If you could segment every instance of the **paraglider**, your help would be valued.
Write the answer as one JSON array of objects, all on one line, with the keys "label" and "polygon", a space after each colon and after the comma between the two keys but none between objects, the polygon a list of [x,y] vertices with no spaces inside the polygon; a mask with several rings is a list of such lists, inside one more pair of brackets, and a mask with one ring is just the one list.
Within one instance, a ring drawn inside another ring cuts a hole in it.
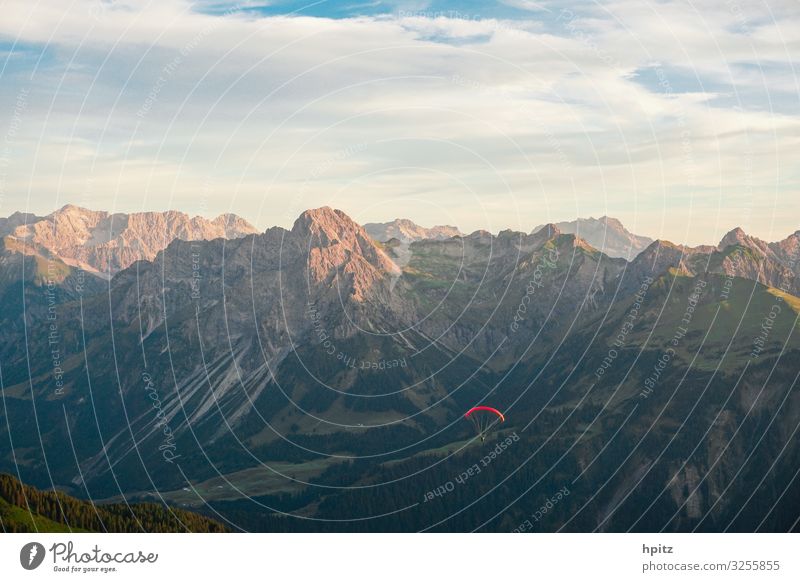
[{"label": "paraglider", "polygon": [[479,437],[481,442],[485,442],[487,434],[498,422],[504,422],[506,417],[498,410],[492,407],[486,406],[477,406],[472,408],[465,413],[465,417],[469,419],[473,424]]}]

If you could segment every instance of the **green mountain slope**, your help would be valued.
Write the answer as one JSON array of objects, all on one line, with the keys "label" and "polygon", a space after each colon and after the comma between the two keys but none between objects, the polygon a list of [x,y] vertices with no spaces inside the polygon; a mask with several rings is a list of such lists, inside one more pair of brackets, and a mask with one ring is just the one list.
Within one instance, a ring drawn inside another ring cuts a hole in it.
[{"label": "green mountain slope", "polygon": [[35,532],[39,533],[84,532],[106,532],[123,533],[154,532],[165,533],[194,532],[213,533],[226,531],[225,527],[219,523],[197,514],[152,503],[129,505],[123,504],[95,505],[87,501],[79,500],[60,492],[42,491],[23,484],[10,475],[0,474],[0,529],[6,533]]}]

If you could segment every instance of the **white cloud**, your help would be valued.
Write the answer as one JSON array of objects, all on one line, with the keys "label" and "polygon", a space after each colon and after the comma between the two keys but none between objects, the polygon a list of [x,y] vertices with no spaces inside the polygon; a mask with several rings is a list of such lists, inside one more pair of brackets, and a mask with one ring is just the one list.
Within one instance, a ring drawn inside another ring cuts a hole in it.
[{"label": "white cloud", "polygon": [[532,0],[501,0],[501,3],[512,7],[534,12],[538,12],[543,11],[548,12],[552,11],[545,2],[536,2]]},{"label": "white cloud", "polygon": [[[694,4],[616,0],[582,12],[561,13],[545,22],[412,16],[339,19],[260,17],[253,12],[204,15],[182,0],[74,3],[5,2],[0,37],[44,53],[37,69],[30,55],[5,76],[15,82],[0,85],[0,132],[10,124],[18,86],[30,86],[28,103],[11,148],[0,214],[28,205],[39,213],[68,201],[121,209],[206,207],[209,214],[235,210],[264,226],[289,222],[293,212],[323,203],[339,206],[365,220],[393,218],[407,210],[422,223],[458,223],[463,229],[521,227],[582,215],[617,214],[650,234],[690,242],[709,242],[737,222],[768,239],[800,227],[796,160],[800,118],[764,107],[740,110],[716,105],[720,85],[752,96],[757,89],[790,93],[797,80],[787,76],[800,38],[790,23],[792,3],[774,3],[774,21],[745,6],[738,12],[724,2]],[[681,68],[696,76],[707,90],[687,92],[675,72]],[[660,80],[646,86],[633,72],[663,65]],[[776,196],[783,208],[774,217],[763,204]]]}]

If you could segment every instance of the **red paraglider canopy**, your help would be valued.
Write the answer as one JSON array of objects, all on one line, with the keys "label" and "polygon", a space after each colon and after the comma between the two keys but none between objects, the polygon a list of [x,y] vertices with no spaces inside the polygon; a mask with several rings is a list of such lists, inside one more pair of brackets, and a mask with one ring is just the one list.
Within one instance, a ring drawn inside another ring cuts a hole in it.
[{"label": "red paraglider canopy", "polygon": [[504,415],[498,410],[492,407],[484,406],[475,406],[465,413],[465,417],[469,418],[472,413],[476,411],[486,411],[491,412],[495,414],[504,422],[505,420]]}]

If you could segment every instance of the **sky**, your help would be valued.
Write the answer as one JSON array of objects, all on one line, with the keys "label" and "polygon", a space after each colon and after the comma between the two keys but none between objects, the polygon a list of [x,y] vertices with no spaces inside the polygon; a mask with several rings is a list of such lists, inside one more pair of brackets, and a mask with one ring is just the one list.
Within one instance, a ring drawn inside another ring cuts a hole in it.
[{"label": "sky", "polygon": [[633,232],[686,244],[715,243],[735,225],[765,240],[779,240],[800,228],[800,63],[800,4],[795,0],[661,0],[452,2],[447,0],[254,1],[118,0],[3,0],[0,24],[0,217],[22,210],[43,215],[68,203],[108,211],[176,210],[208,216],[234,211],[260,227],[289,226],[304,209],[326,205],[342,209],[360,223],[409,218],[423,225],[454,224],[464,230],[528,230],[542,223],[605,215],[617,217]]}]

